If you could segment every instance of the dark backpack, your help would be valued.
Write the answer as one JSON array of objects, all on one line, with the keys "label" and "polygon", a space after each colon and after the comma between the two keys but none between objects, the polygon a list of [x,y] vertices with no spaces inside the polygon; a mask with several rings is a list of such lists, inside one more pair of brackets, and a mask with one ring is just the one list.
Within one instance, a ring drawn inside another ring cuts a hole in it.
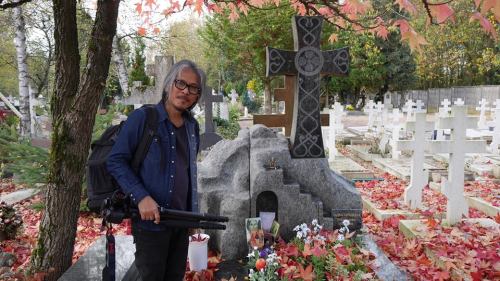
[{"label": "dark backpack", "polygon": [[[100,213],[105,199],[110,198],[120,187],[112,175],[108,172],[106,163],[109,154],[123,125],[123,121],[119,125],[115,125],[107,128],[100,138],[91,144],[91,152],[87,162],[86,176],[87,182],[87,206],[92,212]],[[141,139],[134,154],[131,165],[134,172],[138,174],[141,165],[146,156],[158,128],[158,113],[154,105],[143,105],[146,113],[146,119],[143,134]]]}]

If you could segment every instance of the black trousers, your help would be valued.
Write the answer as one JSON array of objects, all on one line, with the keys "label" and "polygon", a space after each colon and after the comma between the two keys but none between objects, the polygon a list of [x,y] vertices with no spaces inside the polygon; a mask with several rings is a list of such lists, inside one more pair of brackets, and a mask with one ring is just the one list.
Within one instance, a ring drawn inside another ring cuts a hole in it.
[{"label": "black trousers", "polygon": [[135,259],[135,264],[141,277],[142,281],[182,281],[185,273],[186,267],[188,247],[189,243],[187,229],[168,229],[164,231],[147,231],[135,227],[132,232],[134,238],[134,242],[136,246]]}]

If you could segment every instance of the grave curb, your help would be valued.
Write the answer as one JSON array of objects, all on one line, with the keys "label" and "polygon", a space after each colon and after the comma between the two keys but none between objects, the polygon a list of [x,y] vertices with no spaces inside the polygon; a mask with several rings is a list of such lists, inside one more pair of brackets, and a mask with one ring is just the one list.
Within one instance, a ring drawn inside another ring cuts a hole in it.
[{"label": "grave curb", "polygon": [[402,215],[406,217],[407,218],[419,218],[421,214],[395,209],[393,209],[381,210],[375,207],[375,204],[369,200],[363,197],[362,196],[362,200],[363,208],[373,214],[377,220],[382,221],[388,218],[395,216]]},{"label": "grave curb", "polygon": [[359,158],[367,162],[371,162],[374,160],[372,159],[382,158],[382,156],[378,154],[374,154],[368,153],[368,150],[365,151],[360,149],[362,147],[368,147],[370,146],[360,145],[347,145],[346,148],[348,149]]},{"label": "grave curb", "polygon": [[478,197],[464,195],[469,206],[470,207],[477,209],[483,212],[489,216],[493,217],[499,214],[500,214],[500,207],[493,206],[492,204]]}]

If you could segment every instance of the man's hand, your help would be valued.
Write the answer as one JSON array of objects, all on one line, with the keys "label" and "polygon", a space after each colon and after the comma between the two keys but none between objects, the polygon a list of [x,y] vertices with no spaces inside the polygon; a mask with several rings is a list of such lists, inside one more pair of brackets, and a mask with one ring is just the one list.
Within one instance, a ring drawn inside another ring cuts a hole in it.
[{"label": "man's hand", "polygon": [[143,220],[154,220],[155,225],[160,223],[160,216],[158,208],[158,204],[155,201],[151,196],[146,196],[139,202],[138,206],[142,221]]}]

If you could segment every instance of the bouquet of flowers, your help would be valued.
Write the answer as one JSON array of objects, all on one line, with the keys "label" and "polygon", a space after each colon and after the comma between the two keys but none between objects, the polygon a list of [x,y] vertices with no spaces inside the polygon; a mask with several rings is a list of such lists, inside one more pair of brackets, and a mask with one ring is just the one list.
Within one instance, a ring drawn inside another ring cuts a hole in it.
[{"label": "bouquet of flowers", "polygon": [[249,279],[253,281],[292,280],[302,280],[306,281],[319,280],[376,280],[371,268],[374,255],[360,247],[354,236],[354,232],[349,231],[349,221],[345,220],[342,227],[337,231],[325,230],[315,219],[310,225],[302,224],[295,227],[296,236],[289,244],[280,239],[274,246],[259,251],[256,249],[249,254],[248,268],[250,268]]}]

